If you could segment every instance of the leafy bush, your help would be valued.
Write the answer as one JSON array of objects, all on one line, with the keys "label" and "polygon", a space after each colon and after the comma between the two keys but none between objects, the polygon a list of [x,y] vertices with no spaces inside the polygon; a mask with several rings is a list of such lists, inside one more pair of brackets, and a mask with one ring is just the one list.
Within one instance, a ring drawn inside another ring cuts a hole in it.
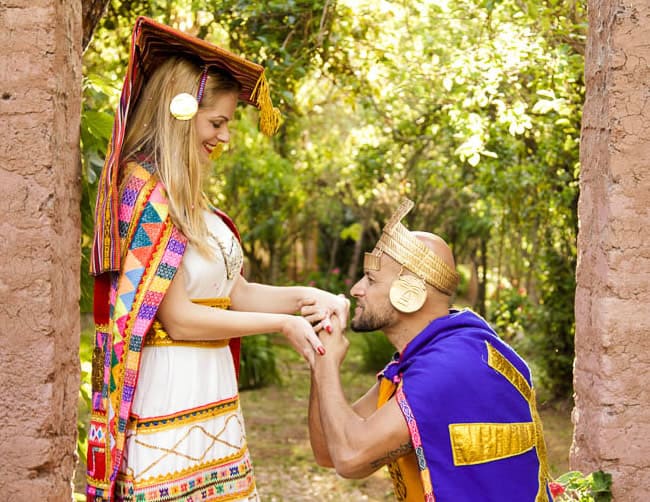
[{"label": "leafy bush", "polygon": [[243,390],[263,387],[275,383],[279,383],[280,377],[275,358],[270,337],[266,335],[242,337],[242,344],[239,381],[239,388]]},{"label": "leafy bush", "polygon": [[522,337],[525,332],[529,329],[531,322],[533,306],[530,301],[524,288],[506,287],[500,287],[497,301],[496,294],[490,301],[489,320],[501,338],[510,343]]},{"label": "leafy bush", "polygon": [[342,273],[340,268],[337,267],[325,272],[313,272],[308,275],[305,281],[307,285],[316,287],[335,294],[339,294],[342,293],[349,297],[349,291],[352,284],[352,280],[348,278]]},{"label": "leafy bush", "polygon": [[361,344],[362,352],[362,370],[376,373],[383,369],[390,360],[396,351],[395,347],[391,344],[383,333],[374,331],[376,332],[360,333],[362,339],[364,343]]},{"label": "leafy bush", "polygon": [[609,502],[612,500],[611,489],[611,474],[605,473],[601,471],[597,471],[585,476],[580,471],[570,471],[557,478],[555,482],[551,483],[551,490],[556,502],[566,502],[570,501],[589,502]]},{"label": "leafy bush", "polygon": [[92,365],[93,335],[92,331],[82,331],[80,338],[80,344],[79,355],[81,371],[81,383],[79,391],[78,408],[78,426],[77,453],[79,458],[79,462],[85,464],[86,460],[88,430],[87,429],[91,406],[91,377]]},{"label": "leafy bush", "polygon": [[575,323],[574,308],[575,286],[575,258],[568,253],[563,254],[552,250],[545,254],[546,267],[542,287],[542,296],[535,314],[531,338],[537,364],[542,370],[540,374],[542,386],[548,390],[553,398],[568,398],[572,395]]}]

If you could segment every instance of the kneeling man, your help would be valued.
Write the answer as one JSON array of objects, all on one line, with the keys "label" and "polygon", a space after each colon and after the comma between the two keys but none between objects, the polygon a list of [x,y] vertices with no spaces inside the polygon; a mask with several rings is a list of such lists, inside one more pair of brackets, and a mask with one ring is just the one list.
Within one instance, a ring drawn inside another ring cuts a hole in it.
[{"label": "kneeling man", "polygon": [[351,407],[345,400],[338,371],[348,349],[343,326],[333,317],[333,333],[320,332],[327,353],[313,362],[309,414],[310,441],[319,465],[334,467],[341,476],[362,479],[386,464],[393,481],[396,498],[400,501],[473,502],[538,502],[551,500],[544,439],[529,368],[481,317],[469,310],[449,310],[450,299],[457,285],[458,277],[450,249],[440,237],[429,233],[408,231],[400,221],[414,204],[406,199],[387,224],[374,250],[365,256],[363,278],[352,287],[351,294],[358,300],[351,326],[354,331],[382,330],[398,352],[378,376],[378,382]]}]

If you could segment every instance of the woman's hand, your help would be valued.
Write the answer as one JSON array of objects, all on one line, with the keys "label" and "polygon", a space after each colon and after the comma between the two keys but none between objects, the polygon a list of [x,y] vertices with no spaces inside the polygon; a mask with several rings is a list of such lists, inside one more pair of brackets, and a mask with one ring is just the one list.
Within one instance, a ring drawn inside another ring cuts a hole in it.
[{"label": "woman's hand", "polygon": [[312,325],[315,332],[325,330],[330,333],[332,332],[332,327],[330,319],[331,314],[337,316],[343,327],[347,326],[347,321],[349,313],[350,301],[342,294],[336,295],[320,290],[315,290],[314,297],[310,297],[306,298],[301,301],[300,310],[301,315]]},{"label": "woman's hand", "polygon": [[325,352],[323,345],[312,326],[304,317],[288,315],[286,320],[283,324],[281,332],[285,335],[295,350],[305,358],[311,366],[314,364],[316,351],[322,356]]}]

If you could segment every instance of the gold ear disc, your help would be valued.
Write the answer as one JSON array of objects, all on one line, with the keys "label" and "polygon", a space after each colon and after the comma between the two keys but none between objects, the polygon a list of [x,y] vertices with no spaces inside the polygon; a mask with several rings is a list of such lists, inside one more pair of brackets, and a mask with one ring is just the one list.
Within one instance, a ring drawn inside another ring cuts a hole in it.
[{"label": "gold ear disc", "polygon": [[417,277],[410,275],[401,276],[392,283],[389,294],[390,301],[393,307],[399,311],[405,313],[412,313],[422,308],[427,296],[426,286],[424,281]]},{"label": "gold ear disc", "polygon": [[180,93],[175,96],[170,103],[170,111],[173,117],[179,120],[186,121],[194,117],[198,110],[198,102],[195,97],[188,93]]}]

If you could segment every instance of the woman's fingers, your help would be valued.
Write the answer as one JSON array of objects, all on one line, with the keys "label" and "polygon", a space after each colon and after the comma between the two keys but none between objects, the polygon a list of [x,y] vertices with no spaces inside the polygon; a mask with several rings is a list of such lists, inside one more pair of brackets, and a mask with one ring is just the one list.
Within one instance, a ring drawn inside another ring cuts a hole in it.
[{"label": "woman's fingers", "polygon": [[297,316],[288,316],[287,321],[283,330],[284,333],[298,353],[302,355],[310,364],[314,361],[315,353],[322,355],[325,353],[325,348],[311,325],[307,322],[305,318]]},{"label": "woman's fingers", "polygon": [[332,326],[330,316],[326,317],[326,318],[314,325],[313,324],[313,329],[315,333],[319,333],[319,332],[324,330],[328,332],[328,333],[332,333]]},{"label": "woman's fingers", "polygon": [[327,318],[330,314],[330,310],[326,308],[322,308],[314,305],[312,306],[305,306],[300,309],[300,314],[311,324],[317,323]]},{"label": "woman's fingers", "polygon": [[350,302],[342,293],[337,296],[338,304],[333,310],[336,315],[340,320],[342,325],[346,326],[349,314]]},{"label": "woman's fingers", "polygon": [[314,351],[321,355],[325,354],[325,349],[320,339],[312,329],[310,333],[307,334],[307,340],[311,346]]}]

